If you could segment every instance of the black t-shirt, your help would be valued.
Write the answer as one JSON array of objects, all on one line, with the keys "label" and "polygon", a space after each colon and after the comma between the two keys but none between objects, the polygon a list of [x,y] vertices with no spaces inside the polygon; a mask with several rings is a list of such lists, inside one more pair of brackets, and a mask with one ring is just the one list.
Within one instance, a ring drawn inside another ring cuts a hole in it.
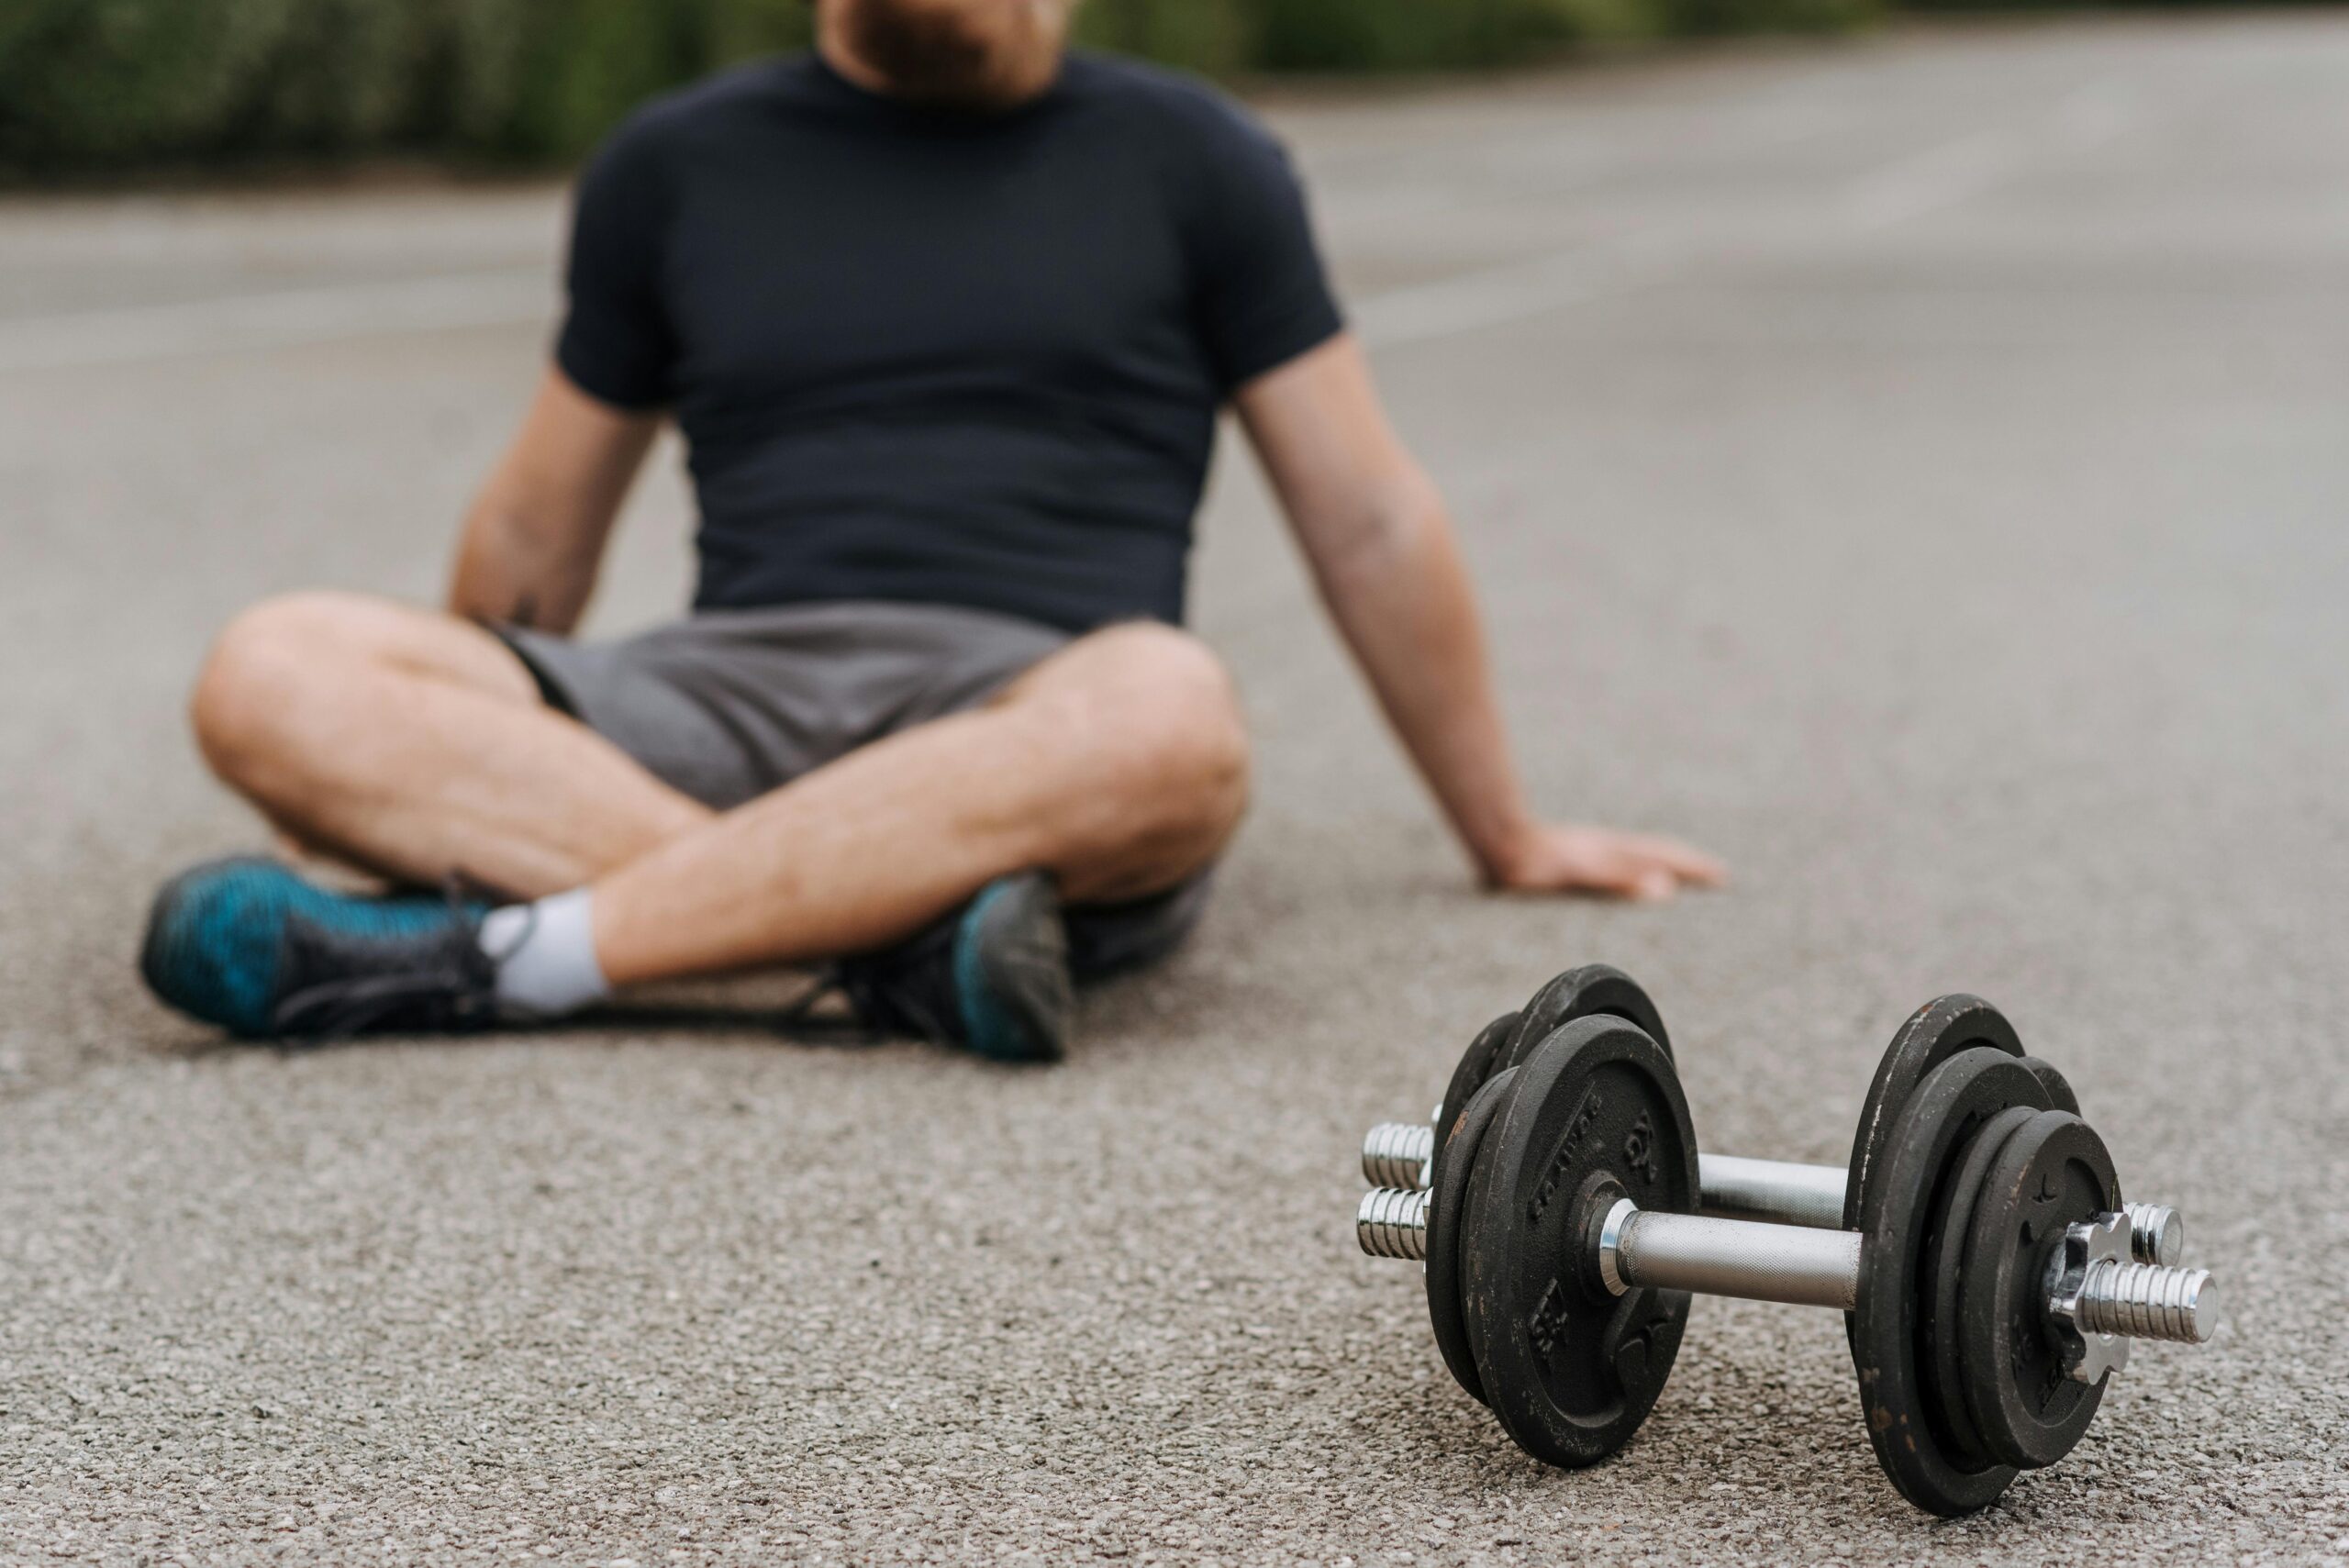
[{"label": "black t-shirt", "polygon": [[635,115],[601,150],[581,179],[559,365],[589,395],[628,409],[673,408],[687,440],[701,513],[698,608],[854,598],[945,603],[1001,611],[1076,631],[1137,615],[1180,621],[1192,522],[1212,450],[1217,407],[1236,386],[1324,341],[1341,328],[1294,176],[1278,145],[1240,108],[1206,86],[1143,65],[1076,54],[1049,94],[1008,114],[985,117],[921,109],[856,88],[811,54],[738,70],[661,100]]}]

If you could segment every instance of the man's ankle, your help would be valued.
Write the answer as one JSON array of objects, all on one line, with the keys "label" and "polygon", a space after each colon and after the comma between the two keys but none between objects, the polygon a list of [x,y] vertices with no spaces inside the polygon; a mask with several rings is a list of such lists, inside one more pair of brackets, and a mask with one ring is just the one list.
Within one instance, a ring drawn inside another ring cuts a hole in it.
[{"label": "man's ankle", "polygon": [[582,886],[528,904],[512,905],[494,910],[483,919],[478,937],[483,952],[496,965],[495,994],[501,1009],[522,1018],[543,1018],[561,1017],[609,996],[611,988],[596,956],[589,890]]}]

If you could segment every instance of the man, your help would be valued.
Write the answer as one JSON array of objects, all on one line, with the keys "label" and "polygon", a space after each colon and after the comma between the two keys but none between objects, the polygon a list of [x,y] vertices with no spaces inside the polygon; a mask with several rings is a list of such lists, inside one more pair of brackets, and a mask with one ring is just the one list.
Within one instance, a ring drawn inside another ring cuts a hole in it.
[{"label": "man", "polygon": [[[1712,861],[1674,841],[1537,821],[1508,759],[1468,585],[1438,496],[1392,434],[1325,284],[1297,185],[1277,146],[1234,106],[1186,79],[1063,51],[1072,0],[819,0],[815,52],[726,74],[640,111],[599,152],[579,186],[566,323],[524,426],[466,520],[446,615],[337,594],[264,602],[226,629],[195,686],[192,718],[209,764],[292,840],[410,888],[459,879],[484,897],[342,895],[255,858],[197,867],[160,894],[141,962],[150,986],[181,1009],[250,1038],[459,1028],[568,1013],[632,984],[826,959],[863,1021],[1023,1061],[1062,1053],[1072,982],[1156,958],[1187,931],[1247,794],[1247,740],[1225,673],[1181,623],[1187,545],[1220,405],[1236,405],[1346,639],[1486,881],[1496,888],[1655,897],[1720,875]],[[683,428],[701,504],[700,584],[692,617],[618,644],[572,642],[613,519],[664,416]]]}]

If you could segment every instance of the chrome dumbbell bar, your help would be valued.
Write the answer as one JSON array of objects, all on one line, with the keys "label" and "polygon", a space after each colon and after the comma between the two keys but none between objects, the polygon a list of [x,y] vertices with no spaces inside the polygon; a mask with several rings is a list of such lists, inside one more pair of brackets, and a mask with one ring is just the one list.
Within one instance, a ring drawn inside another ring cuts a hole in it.
[{"label": "chrome dumbbell bar", "polygon": [[[1612,1206],[1595,1241],[1597,1275],[1618,1296],[1634,1288],[1655,1288],[1851,1311],[1856,1304],[1864,1260],[1862,1233],[1698,1215],[1643,1211],[1626,1199]],[[2219,1292],[2208,1271],[2137,1262],[2131,1254],[2133,1228],[2127,1215],[2114,1214],[2070,1229],[2065,1244],[2050,1262],[2046,1314],[2077,1348],[2065,1359],[2070,1376],[2090,1384],[2122,1363],[2129,1338],[2199,1344],[2210,1340],[2220,1321]],[[1364,1251],[1376,1257],[1425,1260],[1429,1189],[1380,1188],[1365,1195],[1357,1215],[1357,1236]]]},{"label": "chrome dumbbell bar", "polygon": [[[1701,1202],[1706,1216],[1831,1230],[1842,1229],[1848,1173],[1842,1167],[1704,1153],[1699,1155]],[[1375,1189],[1407,1189],[1424,1186],[1431,1178],[1435,1129],[1422,1124],[1386,1123],[1373,1128],[1364,1139],[1362,1153],[1363,1174]],[[2184,1222],[2173,1207],[2147,1204],[2124,1205],[2131,1254],[2140,1263],[2175,1265],[2184,1246]]]}]

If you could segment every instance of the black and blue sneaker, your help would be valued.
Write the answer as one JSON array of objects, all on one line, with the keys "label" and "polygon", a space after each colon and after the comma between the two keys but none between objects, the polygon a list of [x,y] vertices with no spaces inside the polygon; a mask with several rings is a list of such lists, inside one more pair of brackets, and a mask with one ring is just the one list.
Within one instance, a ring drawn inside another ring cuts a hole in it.
[{"label": "black and blue sneaker", "polygon": [[361,896],[320,887],[273,859],[243,857],[199,865],[167,883],[155,899],[140,958],[141,973],[159,999],[241,1038],[324,1040],[362,1033],[465,1030],[495,1022],[495,962],[480,950],[476,931],[487,906],[448,895]]},{"label": "black and blue sneaker", "polygon": [[912,1035],[957,1045],[996,1061],[1030,1062],[1056,1061],[1063,1055],[1073,1005],[1068,940],[1058,894],[1042,873],[1023,873],[991,882],[963,908],[894,948],[841,962],[835,975],[863,1025],[877,1032]]}]

